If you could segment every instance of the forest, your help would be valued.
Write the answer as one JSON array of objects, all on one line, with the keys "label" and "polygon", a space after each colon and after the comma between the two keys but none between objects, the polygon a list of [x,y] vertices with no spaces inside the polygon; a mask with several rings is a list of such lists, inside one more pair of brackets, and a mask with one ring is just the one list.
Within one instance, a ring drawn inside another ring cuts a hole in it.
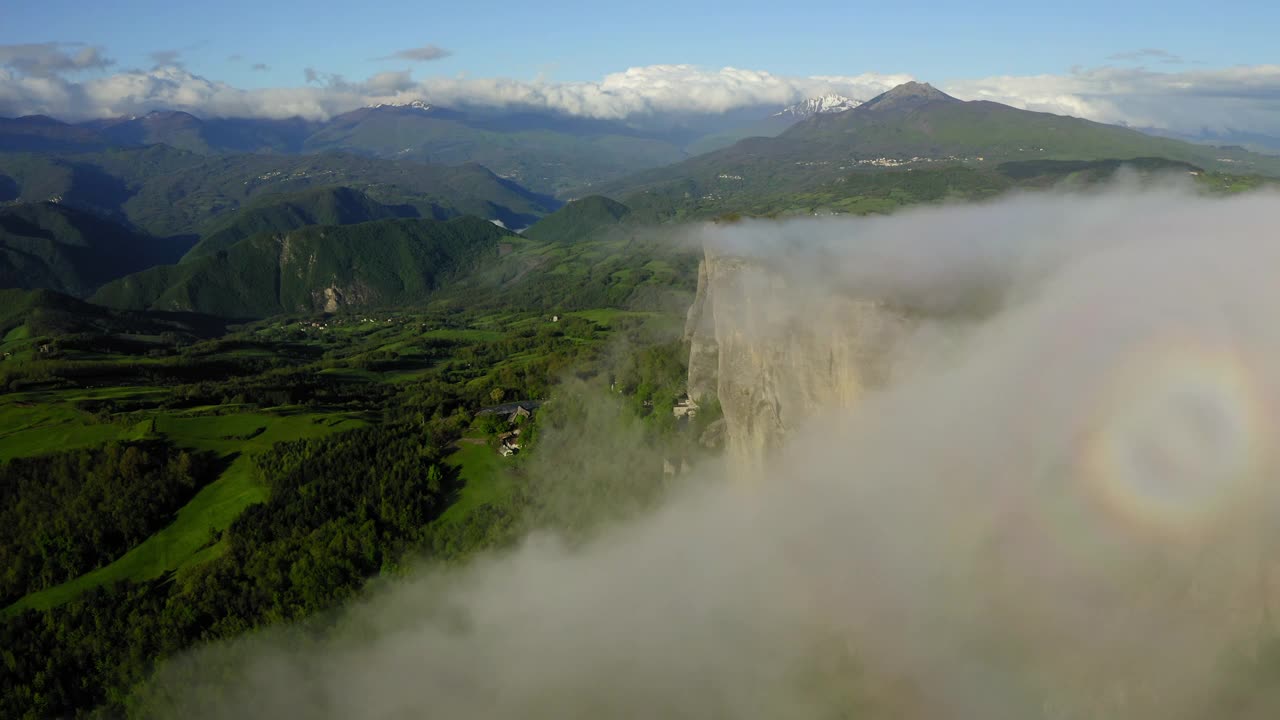
[{"label": "forest", "polygon": [[[306,632],[324,633],[326,612],[342,606],[375,578],[391,578],[425,563],[456,563],[481,550],[508,545],[536,526],[583,537],[602,520],[638,511],[663,491],[662,458],[696,446],[669,413],[684,381],[686,348],[678,336],[679,317],[648,311],[593,310],[550,317],[539,313],[425,310],[278,318],[234,327],[225,335],[204,338],[176,332],[131,340],[94,331],[8,341],[13,353],[38,342],[48,349],[4,365],[0,417],[18,430],[0,434],[0,540],[5,568],[0,615],[0,717],[145,715],[164,705],[147,682],[156,664],[188,648],[293,622]],[[500,400],[546,400],[536,415],[522,423],[522,452],[502,459],[494,449],[507,421],[476,412]],[[588,470],[599,488],[575,487],[555,481],[561,468]],[[653,473],[597,473],[622,458]]]}]

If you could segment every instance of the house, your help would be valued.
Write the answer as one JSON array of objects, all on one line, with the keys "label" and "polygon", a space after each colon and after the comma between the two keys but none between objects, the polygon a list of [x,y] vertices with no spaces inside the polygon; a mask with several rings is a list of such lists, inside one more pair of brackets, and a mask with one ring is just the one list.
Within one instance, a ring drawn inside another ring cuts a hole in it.
[{"label": "house", "polygon": [[476,416],[490,415],[494,414],[502,416],[512,422],[516,418],[528,418],[541,406],[542,402],[529,400],[505,403],[479,409],[474,412]]},{"label": "house", "polygon": [[673,415],[678,419],[695,417],[699,407],[695,401],[694,401],[685,394],[678,399],[673,407]]},{"label": "house", "polygon": [[498,452],[504,457],[509,457],[519,452],[521,446],[519,436],[521,432],[520,428],[515,429],[500,435],[498,439],[499,443],[498,448]]}]

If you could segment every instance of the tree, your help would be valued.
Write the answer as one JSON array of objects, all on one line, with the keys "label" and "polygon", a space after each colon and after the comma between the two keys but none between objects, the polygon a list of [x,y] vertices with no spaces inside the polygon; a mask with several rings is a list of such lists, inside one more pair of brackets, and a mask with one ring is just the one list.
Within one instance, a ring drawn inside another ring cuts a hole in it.
[{"label": "tree", "polygon": [[494,404],[500,404],[503,399],[505,394],[504,390],[500,387],[496,387],[490,392],[490,397]]}]

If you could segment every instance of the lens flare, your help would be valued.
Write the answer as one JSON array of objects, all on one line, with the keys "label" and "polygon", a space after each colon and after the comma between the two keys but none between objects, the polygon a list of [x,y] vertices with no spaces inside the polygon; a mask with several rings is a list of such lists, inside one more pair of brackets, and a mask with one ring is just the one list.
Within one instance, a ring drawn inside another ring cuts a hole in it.
[{"label": "lens flare", "polygon": [[1247,483],[1258,474],[1261,462],[1264,415],[1254,377],[1238,355],[1226,349],[1207,348],[1191,344],[1175,344],[1137,355],[1110,384],[1099,415],[1088,436],[1085,461],[1090,489],[1110,514],[1148,532],[1167,533],[1191,532],[1224,510],[1228,505],[1245,500]]}]

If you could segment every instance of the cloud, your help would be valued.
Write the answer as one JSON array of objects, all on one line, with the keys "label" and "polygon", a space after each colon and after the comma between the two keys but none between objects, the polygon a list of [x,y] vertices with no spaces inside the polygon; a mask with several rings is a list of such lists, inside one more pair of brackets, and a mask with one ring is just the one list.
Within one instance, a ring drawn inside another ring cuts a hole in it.
[{"label": "cloud", "polygon": [[1135,61],[1152,60],[1167,64],[1180,64],[1184,62],[1181,56],[1172,53],[1166,50],[1155,48],[1145,48],[1140,50],[1117,53],[1111,55],[1106,59],[1120,61]]},{"label": "cloud", "polygon": [[251,71],[262,72],[269,71],[270,67],[263,63],[253,63],[250,68]]},{"label": "cloud", "polygon": [[[305,83],[297,87],[243,89],[198,75],[176,65],[82,79],[59,76],[61,71],[109,65],[95,47],[65,48],[45,45],[0,47],[0,116],[42,113],[72,119],[144,113],[156,109],[179,109],[201,116],[287,117],[295,114],[317,121],[366,105],[424,100],[438,106],[546,111],[588,118],[623,120],[675,115],[716,114],[751,107],[776,108],[832,92],[864,100],[914,77],[904,74],[790,76],[734,67],[712,69],[689,65],[655,65],[629,68],[594,81],[554,82],[542,77],[530,80],[439,75],[414,78],[408,70],[378,73],[360,82],[309,67],[302,72]],[[1189,134],[1238,132],[1280,136],[1280,64],[1162,73],[1141,67],[1078,68],[1066,74],[962,79],[946,84],[942,89],[962,99],[985,99],[1028,109],[1075,116],[1110,123]]]},{"label": "cloud", "polygon": [[442,59],[451,55],[451,51],[432,44],[428,44],[420,47],[406,49],[394,52],[389,55],[378,58],[380,60],[404,60],[416,62],[427,62]]},{"label": "cloud", "polygon": [[911,78],[907,75],[864,74],[855,76],[795,77],[735,68],[713,70],[687,65],[661,65],[627,69],[594,82],[557,83],[544,80],[524,81],[511,79],[434,76],[415,81],[409,71],[380,72],[363,81],[353,81],[309,67],[304,69],[305,86],[288,88],[242,89],[171,66],[144,71],[131,71],[78,82],[55,77],[41,83],[16,73],[0,74],[0,115],[44,113],[70,119],[139,114],[156,109],[177,109],[203,116],[286,117],[300,115],[309,119],[323,119],[364,105],[422,99],[441,106],[538,110],[599,119],[618,119],[665,114],[713,114],[753,106],[779,107],[832,91],[863,100]]},{"label": "cloud", "polygon": [[102,48],[78,43],[45,42],[35,43],[0,45],[0,66],[29,77],[46,78],[61,73],[104,68],[113,65],[115,61],[104,56]]},{"label": "cloud", "polygon": [[[175,659],[162,669],[151,697],[174,704],[156,715],[189,718],[485,717],[830,718],[834,717],[1133,718],[1275,717],[1275,697],[1265,683],[1277,588],[1276,420],[1280,409],[1280,296],[1273,279],[1280,248],[1271,238],[1280,200],[1275,194],[1212,200],[1172,189],[1097,194],[1022,196],[983,205],[914,211],[887,218],[759,222],[706,230],[707,241],[740,254],[713,293],[742,285],[745,312],[715,317],[717,336],[751,344],[723,373],[781,357],[754,392],[791,385],[808,399],[785,441],[748,477],[723,466],[680,478],[665,507],[574,548],[544,536],[452,571],[389,582],[349,606],[330,638],[275,629]],[[892,295],[906,300],[942,285],[960,294],[995,289],[1004,301],[975,317],[918,316],[893,346],[860,346],[857,325],[836,323],[842,308]],[[876,353],[888,356],[888,380],[870,387],[856,365]],[[729,431],[750,433],[768,408],[754,405]],[[616,474],[643,476],[659,468],[615,462]],[[560,462],[564,482],[591,486]]]},{"label": "cloud", "polygon": [[1070,115],[1104,122],[1194,134],[1205,131],[1280,134],[1280,65],[1256,65],[1213,70],[1158,72],[1142,68],[1081,68],[1065,75],[1001,76],[948,83],[944,90],[960,98],[991,100],[1027,109]]},{"label": "cloud", "polygon": [[184,64],[181,61],[182,51],[175,49],[153,51],[149,56],[157,68],[166,67],[180,67]]}]

